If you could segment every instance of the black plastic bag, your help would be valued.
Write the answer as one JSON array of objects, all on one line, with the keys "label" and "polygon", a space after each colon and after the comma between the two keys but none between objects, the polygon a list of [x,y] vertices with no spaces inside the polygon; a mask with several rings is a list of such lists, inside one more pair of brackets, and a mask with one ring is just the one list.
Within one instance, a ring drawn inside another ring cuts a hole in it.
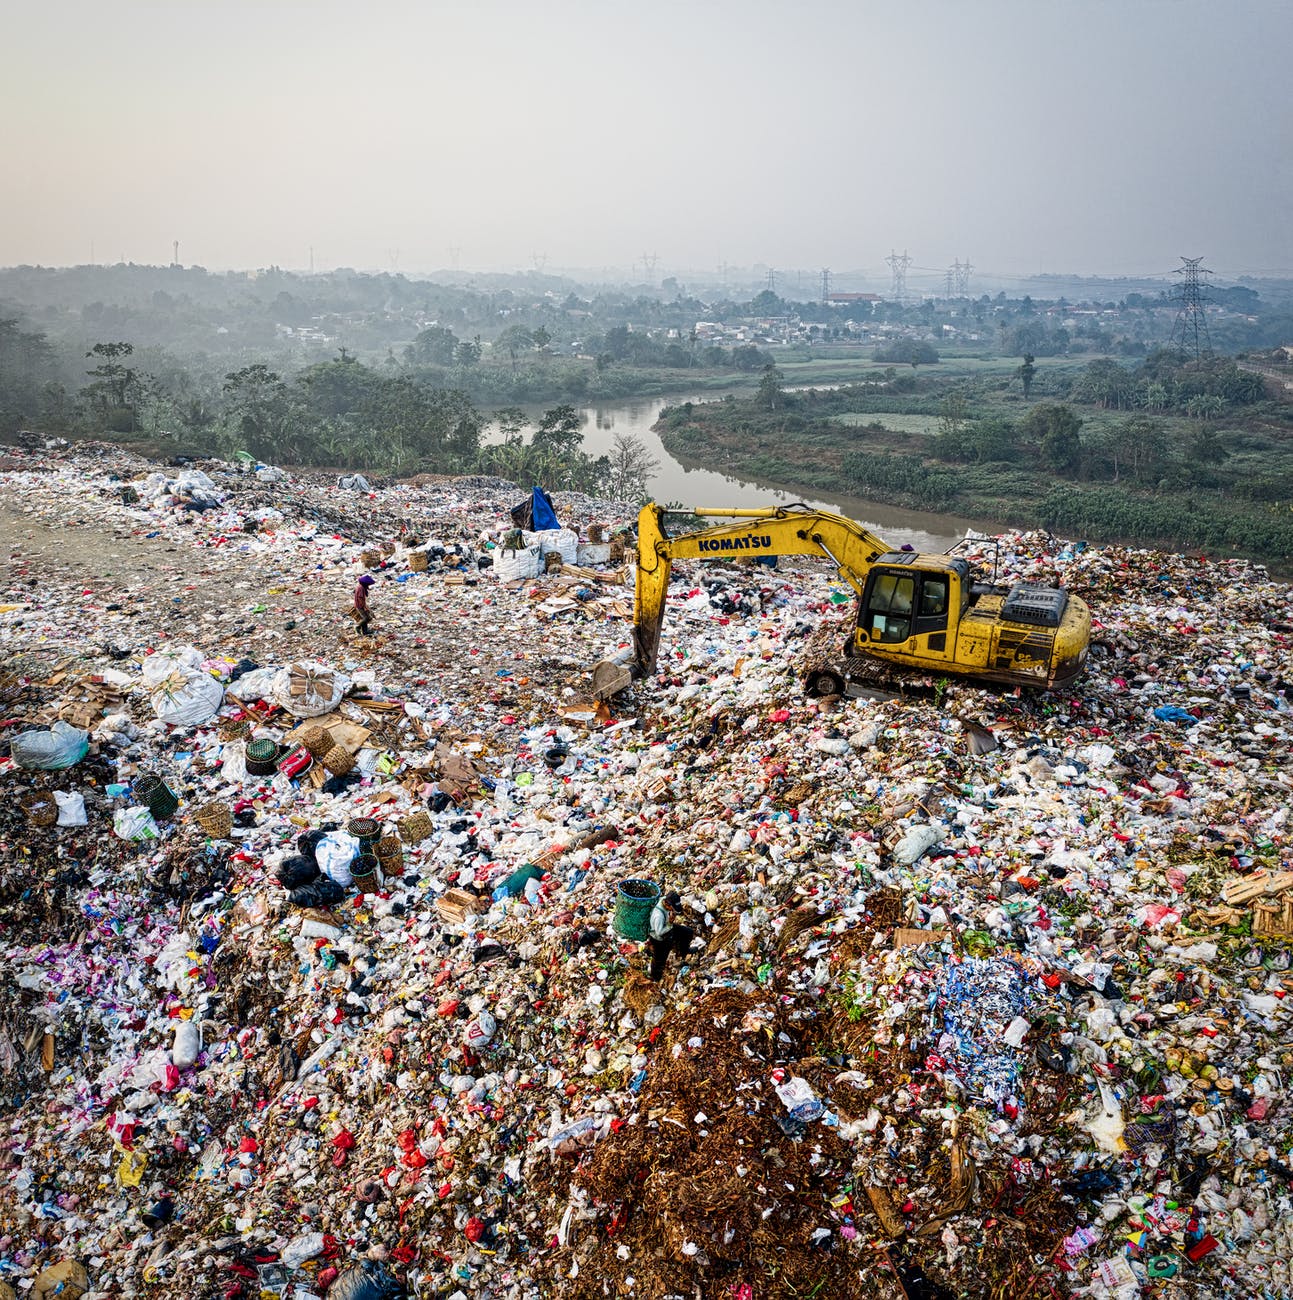
[{"label": "black plastic bag", "polygon": [[346,897],[347,892],[345,888],[329,878],[323,877],[294,889],[289,893],[289,901],[295,906],[303,908],[325,908],[341,901]]},{"label": "black plastic bag", "polygon": [[286,858],[277,869],[277,876],[281,884],[288,890],[294,890],[315,881],[320,875],[319,867],[313,858],[298,854]]},{"label": "black plastic bag", "polygon": [[533,531],[533,505],[532,496],[528,495],[522,502],[511,508],[510,515],[514,527],[528,531]]},{"label": "black plastic bag", "polygon": [[313,861],[316,857],[317,846],[328,833],[322,829],[312,829],[304,832],[298,837],[296,844],[298,853]]},{"label": "black plastic bag", "polygon": [[395,1277],[380,1262],[368,1260],[346,1269],[339,1274],[328,1289],[328,1300],[403,1300],[407,1293]]}]

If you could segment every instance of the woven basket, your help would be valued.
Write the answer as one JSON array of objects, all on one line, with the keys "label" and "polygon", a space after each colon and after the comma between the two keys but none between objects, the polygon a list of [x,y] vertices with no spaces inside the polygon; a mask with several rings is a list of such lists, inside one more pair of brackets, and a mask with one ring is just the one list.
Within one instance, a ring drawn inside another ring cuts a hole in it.
[{"label": "woven basket", "polygon": [[302,746],[309,751],[316,760],[321,760],[337,744],[331,735],[324,727],[312,726],[302,732],[299,739]]},{"label": "woven basket", "polygon": [[145,803],[156,820],[164,820],[174,815],[178,808],[179,802],[178,797],[156,774],[146,773],[137,777],[133,783],[135,793]]},{"label": "woven basket", "polygon": [[250,733],[251,725],[247,719],[224,719],[218,725],[218,737],[225,742],[229,742],[244,738]]},{"label": "woven basket", "polygon": [[378,841],[374,850],[384,872],[393,869],[397,874],[402,866],[403,854],[403,844],[399,836],[386,836]]},{"label": "woven basket", "polygon": [[347,833],[360,841],[360,854],[370,854],[381,836],[381,824],[374,819],[367,817],[356,817],[350,819],[346,827]]},{"label": "woven basket", "polygon": [[361,563],[368,569],[375,569],[379,568],[382,562],[382,557],[378,551],[371,550],[361,553]]},{"label": "woven basket", "polygon": [[374,855],[364,854],[355,859],[351,868],[354,887],[361,893],[368,893],[375,892],[380,886],[381,881],[378,860]]},{"label": "woven basket", "polygon": [[275,771],[279,754],[279,747],[274,741],[262,739],[249,742],[246,747],[246,767],[249,774],[260,776],[272,775]]},{"label": "woven basket", "polygon": [[416,573],[423,573],[428,571],[429,565],[429,559],[426,553],[421,551],[411,552],[408,558],[410,571]]},{"label": "woven basket", "polygon": [[57,804],[52,793],[47,791],[32,791],[22,796],[20,801],[29,823],[37,827],[47,827],[55,824],[58,816]]},{"label": "woven basket", "polygon": [[355,756],[342,746],[335,745],[329,749],[318,759],[322,766],[330,773],[335,776],[340,776],[349,773],[355,766]]},{"label": "woven basket", "polygon": [[227,805],[217,802],[211,802],[201,806],[195,810],[195,818],[202,830],[211,838],[228,838],[231,832],[233,823],[233,813]]},{"label": "woven basket", "polygon": [[398,829],[401,837],[407,845],[416,845],[426,839],[432,832],[433,824],[430,814],[425,811],[419,810],[400,819],[398,823]]}]

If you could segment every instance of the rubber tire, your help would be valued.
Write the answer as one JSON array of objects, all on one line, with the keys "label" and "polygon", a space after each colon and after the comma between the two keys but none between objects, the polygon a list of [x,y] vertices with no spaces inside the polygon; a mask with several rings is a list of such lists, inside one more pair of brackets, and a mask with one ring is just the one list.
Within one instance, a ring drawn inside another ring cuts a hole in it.
[{"label": "rubber tire", "polygon": [[805,685],[807,694],[812,697],[837,696],[842,696],[844,692],[845,682],[841,674],[832,670],[820,669],[811,671],[806,680]]}]

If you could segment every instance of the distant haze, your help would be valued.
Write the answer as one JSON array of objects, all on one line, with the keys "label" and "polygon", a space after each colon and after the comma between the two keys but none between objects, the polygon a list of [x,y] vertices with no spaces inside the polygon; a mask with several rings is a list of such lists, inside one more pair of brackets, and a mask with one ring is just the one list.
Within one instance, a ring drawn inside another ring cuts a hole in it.
[{"label": "distant haze", "polygon": [[883,281],[891,248],[933,272],[963,258],[996,277],[1055,270],[1137,275],[1168,271],[1186,254],[1229,276],[1293,268],[1293,98],[1290,94],[1293,6],[1286,0],[1119,0],[1109,3],[1015,0],[925,2],[705,0],[519,2],[188,0],[178,4],[58,0],[8,7],[1,97],[6,201],[0,225],[0,264],[97,261],[169,262],[177,239],[180,261],[215,268],[271,266],[326,269],[572,269],[644,276],[643,254],[658,256],[651,278],[714,275],[717,266],[828,267],[859,284]]}]

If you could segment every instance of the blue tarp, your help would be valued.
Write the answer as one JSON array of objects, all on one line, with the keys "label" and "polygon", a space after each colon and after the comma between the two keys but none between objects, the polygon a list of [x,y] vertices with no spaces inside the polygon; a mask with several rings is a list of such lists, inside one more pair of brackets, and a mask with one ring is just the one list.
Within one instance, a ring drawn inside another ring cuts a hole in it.
[{"label": "blue tarp", "polygon": [[561,528],[549,499],[543,489],[536,485],[532,490],[532,525],[531,530],[535,532]]}]

